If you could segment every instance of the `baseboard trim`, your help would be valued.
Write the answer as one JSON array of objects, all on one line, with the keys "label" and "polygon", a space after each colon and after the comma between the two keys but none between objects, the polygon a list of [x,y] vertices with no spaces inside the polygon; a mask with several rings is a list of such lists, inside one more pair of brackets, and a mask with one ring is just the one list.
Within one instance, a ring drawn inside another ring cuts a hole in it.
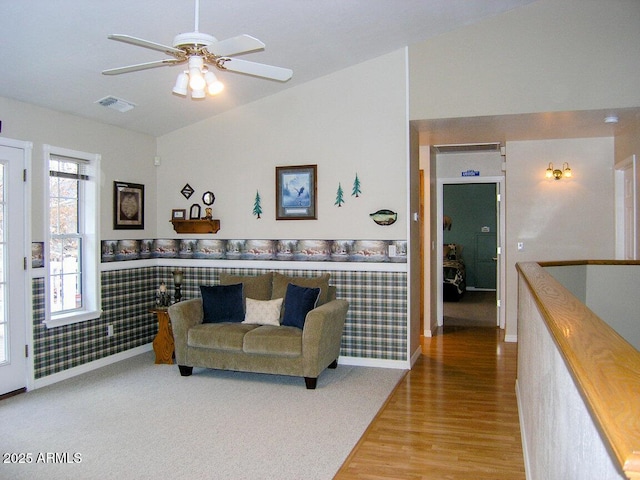
[{"label": "baseboard trim", "polygon": [[33,385],[33,390],[50,385],[105,366],[127,359],[152,350],[153,348],[152,342],[144,345],[112,355],[75,367],[41,378],[34,380]]},{"label": "baseboard trim", "polygon": [[412,368],[413,366],[418,359],[422,354],[422,345],[420,345],[414,352],[412,356],[411,357],[410,364]]},{"label": "baseboard trim", "polygon": [[506,342],[517,343],[517,335],[510,334],[512,335],[505,335],[504,340]]},{"label": "baseboard trim", "polygon": [[406,370],[411,368],[407,361],[377,359],[354,357],[348,357],[340,356],[338,359],[338,364],[343,365],[359,366],[383,368],[401,369]]}]

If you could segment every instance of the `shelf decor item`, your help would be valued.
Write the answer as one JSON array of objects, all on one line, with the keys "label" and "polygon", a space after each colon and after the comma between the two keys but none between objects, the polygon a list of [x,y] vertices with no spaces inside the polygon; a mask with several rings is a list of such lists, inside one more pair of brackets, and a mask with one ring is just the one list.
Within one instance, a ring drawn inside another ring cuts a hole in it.
[{"label": "shelf decor item", "polygon": [[173,209],[171,219],[174,220],[185,220],[186,218],[186,210],[184,209]]},{"label": "shelf decor item", "polygon": [[298,220],[317,219],[316,197],[317,195],[317,165],[303,165],[301,166],[282,166],[276,167],[276,220]]},{"label": "shelf decor item", "polygon": [[114,222],[113,226],[114,230],[125,229],[144,229],[144,185],[126,182],[114,181],[114,203],[113,210]]},{"label": "shelf decor item", "polygon": [[190,218],[191,220],[195,220],[200,219],[201,213],[201,208],[199,204],[193,204],[190,208]]}]

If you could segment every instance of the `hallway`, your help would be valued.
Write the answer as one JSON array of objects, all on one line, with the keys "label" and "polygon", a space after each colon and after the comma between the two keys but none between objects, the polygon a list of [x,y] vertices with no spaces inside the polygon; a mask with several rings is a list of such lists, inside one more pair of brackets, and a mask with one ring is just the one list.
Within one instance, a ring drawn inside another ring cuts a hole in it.
[{"label": "hallway", "polygon": [[444,326],[434,337],[425,339],[423,354],[392,394],[335,477],[340,480],[385,479],[415,479],[516,480],[525,478],[515,390],[517,344],[502,342],[503,333],[500,329],[465,326]]},{"label": "hallway", "polygon": [[491,291],[467,290],[458,302],[443,302],[443,322],[445,326],[464,326],[487,327],[493,327],[497,326],[496,291]]}]

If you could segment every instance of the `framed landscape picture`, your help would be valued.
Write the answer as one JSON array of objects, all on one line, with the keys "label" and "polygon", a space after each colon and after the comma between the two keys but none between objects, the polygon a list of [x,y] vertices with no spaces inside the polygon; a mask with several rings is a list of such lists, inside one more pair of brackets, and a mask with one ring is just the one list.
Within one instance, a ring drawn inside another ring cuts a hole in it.
[{"label": "framed landscape picture", "polygon": [[144,185],[118,181],[114,181],[114,229],[144,229]]},{"label": "framed landscape picture", "polygon": [[300,166],[286,166],[276,167],[276,220],[294,220],[317,219],[316,197],[317,195],[317,165],[304,165]]}]

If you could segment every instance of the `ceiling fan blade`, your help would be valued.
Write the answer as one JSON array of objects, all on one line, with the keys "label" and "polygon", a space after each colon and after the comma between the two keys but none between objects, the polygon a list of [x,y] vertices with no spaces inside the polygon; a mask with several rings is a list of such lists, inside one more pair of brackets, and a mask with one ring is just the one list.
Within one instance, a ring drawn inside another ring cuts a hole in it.
[{"label": "ceiling fan blade", "polygon": [[161,60],[149,62],[122,67],[104,70],[101,74],[108,75],[115,75],[132,72],[153,68],[162,66],[167,65],[173,65],[182,63],[186,60],[172,59],[164,59]]},{"label": "ceiling fan blade", "polygon": [[163,52],[167,54],[179,57],[185,56],[185,52],[174,47],[165,45],[131,36],[120,34],[112,34],[107,37],[114,40],[154,50]]},{"label": "ceiling fan blade", "polygon": [[293,71],[290,69],[269,65],[242,60],[234,58],[222,58],[217,62],[217,66],[223,70],[226,70],[244,74],[276,80],[284,82],[287,81],[292,77]]},{"label": "ceiling fan blade", "polygon": [[246,34],[245,34],[227,39],[221,41],[217,41],[205,47],[209,53],[219,56],[229,56],[263,49],[265,48],[265,44],[259,40]]}]

